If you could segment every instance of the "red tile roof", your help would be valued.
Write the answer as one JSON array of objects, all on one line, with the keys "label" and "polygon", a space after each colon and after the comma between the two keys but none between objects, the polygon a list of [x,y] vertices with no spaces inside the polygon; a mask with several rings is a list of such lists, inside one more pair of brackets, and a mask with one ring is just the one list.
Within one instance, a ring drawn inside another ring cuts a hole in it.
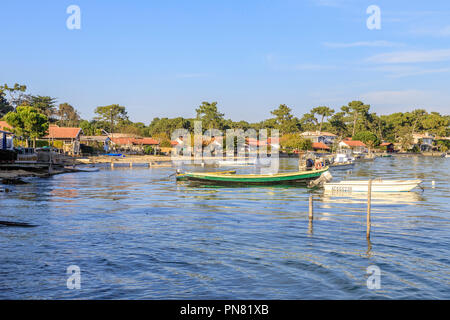
[{"label": "red tile roof", "polygon": [[320,149],[329,150],[330,148],[325,144],[321,142],[313,142],[312,145],[313,149]]},{"label": "red tile roof", "polygon": [[152,138],[143,138],[141,139],[135,139],[135,141],[137,144],[150,145],[158,145],[159,143],[158,141]]},{"label": "red tile roof", "polygon": [[0,121],[0,130],[12,130],[12,127],[5,121]]},{"label": "red tile roof", "polygon": [[112,138],[111,141],[116,144],[121,145],[157,145],[160,143],[159,142],[152,138]]},{"label": "red tile roof", "polygon": [[386,146],[393,145],[393,143],[388,142],[384,142],[379,145],[381,146]]},{"label": "red tile roof", "polygon": [[48,131],[48,135],[43,138],[66,139],[75,139],[82,133],[82,129],[80,128],[70,127],[66,127],[50,126]]},{"label": "red tile roof", "polygon": [[366,146],[363,142],[356,140],[343,140],[342,142],[351,147],[366,147]]}]

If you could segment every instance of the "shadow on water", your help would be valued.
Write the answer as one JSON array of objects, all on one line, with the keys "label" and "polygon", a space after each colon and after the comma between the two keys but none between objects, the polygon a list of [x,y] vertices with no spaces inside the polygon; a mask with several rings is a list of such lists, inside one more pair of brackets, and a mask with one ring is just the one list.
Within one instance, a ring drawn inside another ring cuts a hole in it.
[{"label": "shadow on water", "polygon": [[6,221],[0,221],[0,227],[21,227],[28,228],[37,227],[37,225],[35,225],[27,223],[20,222]]}]

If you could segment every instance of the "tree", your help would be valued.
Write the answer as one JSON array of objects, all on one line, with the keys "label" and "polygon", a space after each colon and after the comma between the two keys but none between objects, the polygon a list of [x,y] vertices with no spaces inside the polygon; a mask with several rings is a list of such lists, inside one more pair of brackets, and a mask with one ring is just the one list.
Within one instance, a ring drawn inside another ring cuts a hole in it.
[{"label": "tree", "polygon": [[318,120],[317,119],[314,115],[313,113],[305,113],[301,119],[300,120],[300,124],[301,122],[302,129],[306,130],[311,131],[315,130],[318,124]]},{"label": "tree", "polygon": [[345,112],[339,112],[337,113],[336,113],[331,117],[329,121],[332,127],[334,132],[338,134],[341,138],[342,137],[347,135],[347,125],[346,125],[344,117],[345,117]]},{"label": "tree", "polygon": [[34,96],[32,95],[27,98],[29,105],[35,108],[41,113],[47,116],[50,121],[54,121],[53,117],[56,113],[55,108],[55,104],[56,98],[53,98],[49,96],[39,96],[41,95]]},{"label": "tree", "polygon": [[281,104],[278,108],[272,111],[271,110],[271,114],[275,116],[276,124],[275,128],[278,129],[281,134],[299,132],[296,121],[291,113],[291,109],[284,104]]},{"label": "tree", "polygon": [[449,126],[449,119],[440,115],[439,113],[435,112],[431,112],[431,113],[425,116],[424,117],[422,121],[423,130],[424,130],[437,135],[446,136]]},{"label": "tree", "polygon": [[321,116],[321,120],[319,130],[320,133],[322,131],[322,127],[323,123],[325,117],[328,117],[334,114],[334,110],[326,106],[320,106],[312,109],[311,112],[312,115],[317,114]]},{"label": "tree", "polygon": [[217,102],[213,102],[211,103],[207,102],[203,102],[196,110],[196,114],[197,120],[201,120],[203,128],[214,129],[223,129],[224,114],[219,112],[217,106]]},{"label": "tree", "polygon": [[424,117],[428,114],[425,109],[416,109],[411,112],[412,117],[411,118],[413,119],[412,128],[412,134],[414,134],[415,130],[422,125],[422,121]]},{"label": "tree", "polygon": [[60,125],[67,126],[73,126],[78,124],[80,120],[80,117],[78,113],[74,107],[67,103],[63,103],[59,105],[57,113],[59,120]]},{"label": "tree", "polygon": [[283,135],[280,140],[281,147],[292,150],[311,150],[312,148],[312,142],[310,139],[306,139],[302,137],[299,133],[290,133]]},{"label": "tree", "polygon": [[352,137],[353,140],[357,140],[361,141],[367,145],[371,148],[375,147],[375,146],[380,144],[380,141],[377,136],[373,133],[369,131],[363,131],[356,134],[356,135]]},{"label": "tree", "polygon": [[10,105],[8,101],[6,100],[4,92],[0,88],[0,119],[6,114],[14,110],[14,107]]},{"label": "tree", "polygon": [[128,118],[126,110],[124,106],[121,106],[117,104],[111,104],[113,105],[104,106],[100,106],[95,109],[95,113],[98,115],[95,119],[100,121],[104,121],[108,123],[109,123],[109,129],[110,133],[113,133],[116,125],[120,120],[128,120]]},{"label": "tree", "polygon": [[21,85],[17,83],[15,83],[13,87],[9,87],[6,83],[2,86],[0,86],[0,91],[3,92],[8,92],[10,98],[9,100],[9,104],[14,107],[14,111],[17,107],[17,106],[21,105],[23,101],[24,94],[27,88],[25,85]]},{"label": "tree", "polygon": [[8,124],[13,127],[14,133],[27,139],[27,147],[29,138],[33,139],[33,148],[36,144],[36,139],[46,134],[49,126],[48,119],[45,115],[40,113],[36,108],[29,106],[18,106],[15,112],[10,112],[6,114],[5,119]]},{"label": "tree", "polygon": [[365,105],[363,102],[359,101],[353,101],[348,103],[348,106],[344,106],[340,109],[350,115],[353,119],[352,137],[353,136],[354,136],[356,131],[357,121],[359,116],[367,114],[370,108],[370,105]]},{"label": "tree", "polygon": [[414,141],[410,128],[406,127],[402,127],[399,131],[399,141],[401,146],[404,151],[409,150],[412,146]]}]

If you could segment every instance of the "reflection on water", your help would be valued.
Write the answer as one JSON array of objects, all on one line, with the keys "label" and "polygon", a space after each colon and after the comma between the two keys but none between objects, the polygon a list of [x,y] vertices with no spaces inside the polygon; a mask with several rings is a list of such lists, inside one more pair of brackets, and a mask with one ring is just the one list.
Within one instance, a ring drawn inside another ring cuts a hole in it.
[{"label": "reflection on water", "polygon": [[[175,182],[170,168],[104,168],[98,172],[60,175],[47,179],[32,179],[31,184],[11,187],[12,193],[0,194],[0,220],[32,223],[36,228],[0,227],[0,263],[2,270],[0,281],[0,298],[108,298],[269,299],[306,299],[329,298],[334,299],[387,298],[450,298],[449,250],[450,246],[448,209],[449,177],[447,169],[450,159],[409,157],[394,157],[356,164],[351,171],[332,172],[335,179],[363,179],[379,177],[387,179],[424,179],[425,190],[396,194],[372,194],[372,225],[371,240],[365,239],[367,194],[328,194],[320,190],[312,191],[304,187],[269,186],[246,188],[199,186]],[[73,264],[80,266],[82,274],[82,290],[76,291],[66,289],[66,268]],[[366,267],[376,264],[382,271],[382,289],[375,291],[366,288]],[[297,160],[281,158],[283,171],[297,170]],[[314,221],[308,220],[308,196],[314,194]],[[237,168],[239,173],[249,172],[251,168]],[[436,180],[435,188],[431,187],[431,180]],[[196,170],[212,170],[196,166]]]},{"label": "reflection on water", "polygon": [[[413,205],[419,203],[417,202],[426,201],[424,196],[422,192],[410,191],[412,192],[375,192],[371,193],[371,202],[374,204],[406,204]],[[355,192],[354,193],[348,192],[342,192],[330,191],[326,190],[321,198],[322,202],[335,203],[362,203],[367,202],[368,197],[367,193]]]}]

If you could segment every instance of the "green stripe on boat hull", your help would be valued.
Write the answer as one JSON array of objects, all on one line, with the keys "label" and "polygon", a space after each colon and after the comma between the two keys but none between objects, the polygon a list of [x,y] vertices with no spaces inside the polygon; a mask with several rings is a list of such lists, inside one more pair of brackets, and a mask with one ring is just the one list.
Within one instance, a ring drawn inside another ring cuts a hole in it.
[{"label": "green stripe on boat hull", "polygon": [[324,168],[326,169],[299,172],[270,175],[235,175],[215,174],[185,173],[182,180],[186,180],[211,184],[230,184],[237,185],[235,184],[244,185],[259,185],[278,184],[305,183],[310,180],[318,178],[322,173],[328,170],[328,168]]}]

